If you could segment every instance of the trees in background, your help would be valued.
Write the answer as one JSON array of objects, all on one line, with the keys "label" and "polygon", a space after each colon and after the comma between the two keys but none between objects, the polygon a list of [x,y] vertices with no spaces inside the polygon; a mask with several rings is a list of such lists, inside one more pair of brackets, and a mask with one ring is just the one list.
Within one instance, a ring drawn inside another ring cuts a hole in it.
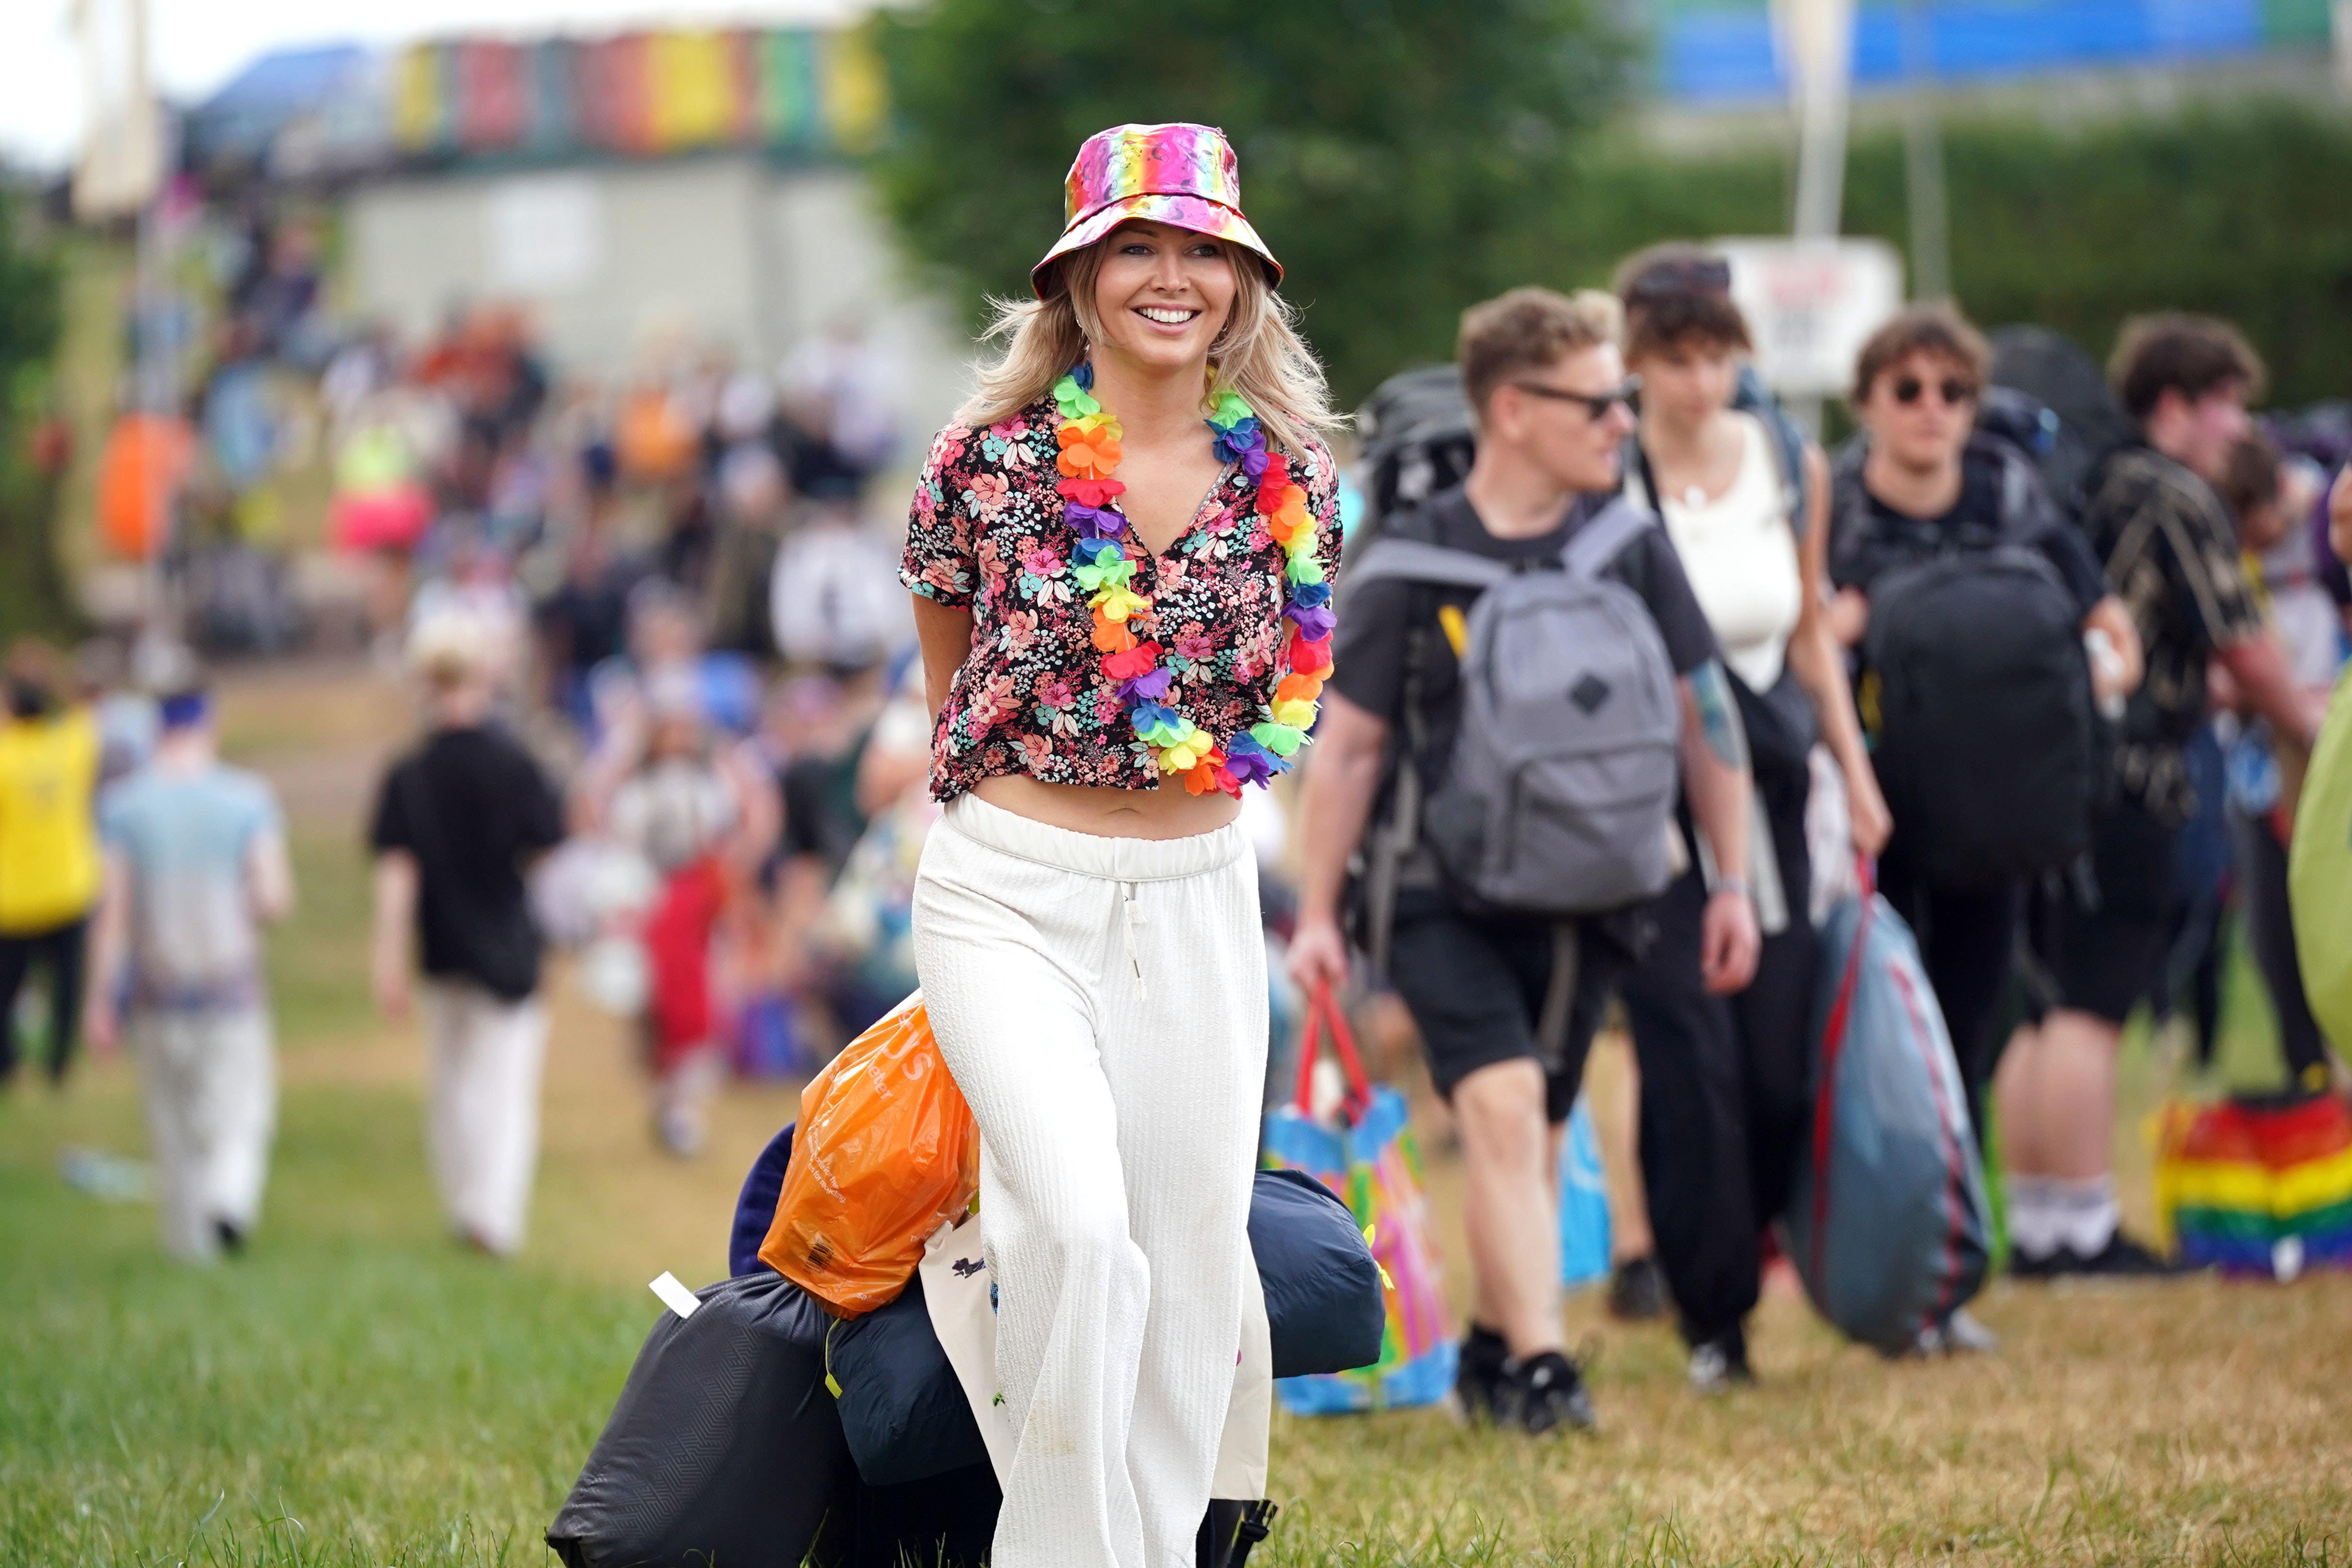
[{"label": "trees in background", "polygon": [[0,641],[26,633],[58,633],[73,626],[73,613],[57,549],[55,531],[60,453],[35,451],[37,437],[44,435],[50,370],[61,331],[60,269],[55,248],[31,235],[18,195],[0,186]]},{"label": "trees in background", "polygon": [[[1984,327],[2032,321],[2068,334],[2103,362],[2126,316],[2166,308],[2211,313],[2238,322],[2272,368],[2272,402],[2290,406],[2352,394],[2352,114],[2295,99],[2256,97],[2066,126],[2024,118],[1954,117],[1944,125],[1954,289],[1961,305]],[[1614,136],[1587,157],[1518,255],[1525,278],[1556,285],[1604,282],[1620,256],[1660,238],[1781,232],[1790,203],[1786,150],[1771,144],[1691,155],[1667,154]],[[1889,128],[1856,134],[1850,152],[1844,213],[1845,230],[1904,246],[1908,233],[1902,135]]]},{"label": "trees in background", "polygon": [[[1784,232],[1789,207],[1789,147],[1775,136],[1696,154],[1649,147],[1628,128],[1591,134],[1630,101],[1633,48],[1604,0],[1339,0],[1311,5],[1244,0],[941,0],[880,23],[896,126],[876,170],[906,254],[978,321],[983,295],[1024,295],[1027,269],[1059,229],[1061,177],[1084,136],[1121,121],[1196,120],[1222,125],[1239,148],[1249,214],[1289,269],[1286,287],[1347,405],[1402,365],[1447,357],[1461,309],[1511,284],[1604,285],[1618,258],[1662,238]],[[1986,326],[2032,320],[2069,333],[2102,358],[2125,316],[2161,307],[2203,310],[2237,320],[2269,359],[2281,404],[2344,395],[2352,333],[2352,118],[2331,105],[2258,97],[2068,126],[2026,118],[1954,118],[1945,130],[1954,282],[1961,304]],[[1865,131],[1853,142],[1845,204],[1847,230],[1904,243],[1907,229],[1900,135]]]},{"label": "trees in background", "polygon": [[1299,307],[1343,400],[1353,402],[1402,363],[1448,354],[1462,306],[1520,280],[1516,237],[1568,188],[1577,146],[1622,103],[1630,47],[1598,0],[1339,0],[1316,5],[1243,0],[944,0],[918,13],[886,12],[880,27],[897,127],[877,171],[906,253],[977,316],[984,294],[1026,296],[1028,269],[1061,228],[1061,182],[1081,140],[1116,122],[1189,120],[1222,126],[1239,151],[1247,214],[1289,270],[1286,296]]}]

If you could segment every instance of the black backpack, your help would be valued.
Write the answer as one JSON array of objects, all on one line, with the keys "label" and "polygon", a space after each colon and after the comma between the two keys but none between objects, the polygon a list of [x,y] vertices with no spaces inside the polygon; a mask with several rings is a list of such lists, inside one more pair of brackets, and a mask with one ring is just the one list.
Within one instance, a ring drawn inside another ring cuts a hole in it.
[{"label": "black backpack", "polygon": [[1362,446],[1366,510],[1362,522],[1351,531],[1351,543],[1359,550],[1385,532],[1392,520],[1466,479],[1475,451],[1477,427],[1457,367],[1447,364],[1419,367],[1394,374],[1376,388],[1355,416]]},{"label": "black backpack", "polygon": [[1980,432],[1971,438],[1966,462],[1999,465],[1999,525],[1952,534],[1929,523],[1897,529],[1867,507],[1858,447],[1843,456],[1836,488],[1842,549],[1867,542],[1884,565],[1864,587],[1871,601],[1859,705],[1888,806],[1931,885],[1958,889],[1988,889],[2072,868],[2088,848],[2090,819],[2105,785],[2107,746],[2096,710],[2074,597],[2033,541],[2047,528],[2065,526],[2042,489],[2031,458],[2004,438]]},{"label": "black backpack", "polygon": [[2020,325],[1998,329],[1990,338],[1994,353],[1987,392],[1979,411],[1979,426],[2011,440],[2033,459],[2049,496],[2066,517],[2078,521],[2086,510],[2099,471],[2107,458],[2137,439],[2137,433],[2094,359],[2073,341],[2045,328]]}]

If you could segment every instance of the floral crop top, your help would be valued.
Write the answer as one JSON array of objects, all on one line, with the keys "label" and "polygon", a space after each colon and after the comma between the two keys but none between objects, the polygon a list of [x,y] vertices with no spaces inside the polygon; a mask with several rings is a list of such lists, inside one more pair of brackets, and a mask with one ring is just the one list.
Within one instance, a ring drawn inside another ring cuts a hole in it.
[{"label": "floral crop top", "polygon": [[[934,729],[931,792],[947,802],[988,776],[1024,773],[1047,783],[1151,789],[1161,782],[1150,751],[1129,725],[1118,689],[1102,670],[1087,595],[1071,578],[1072,533],[1057,488],[1057,406],[1049,397],[982,431],[951,424],[936,437],[913,498],[900,580],[913,593],[974,613],[973,649],[959,668]],[[1175,679],[1165,700],[1223,743],[1269,716],[1285,632],[1285,553],[1255,510],[1255,481],[1230,464],[1186,530],[1161,556],[1140,556],[1134,586],[1152,602],[1151,621],[1135,628],[1160,644]],[[1339,541],[1335,464],[1326,447],[1311,439],[1292,477],[1305,489],[1326,576],[1336,569]]]}]

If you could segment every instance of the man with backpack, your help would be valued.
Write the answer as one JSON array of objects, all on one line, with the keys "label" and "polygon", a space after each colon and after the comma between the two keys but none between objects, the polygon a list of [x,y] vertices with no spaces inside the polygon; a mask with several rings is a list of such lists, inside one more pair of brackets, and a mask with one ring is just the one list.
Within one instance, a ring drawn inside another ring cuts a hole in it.
[{"label": "man with backpack", "polygon": [[2263,365],[2234,329],[2210,319],[2168,314],[2126,323],[2108,376],[2139,437],[2102,460],[2091,475],[2084,526],[2146,649],[2147,678],[2131,698],[2115,752],[2116,797],[2094,819],[2084,885],[2046,896],[2037,943],[2055,1004],[2036,1027],[2020,1030],[2002,1066],[1999,1091],[2014,1272],[2022,1279],[2166,1274],[2171,1266],[2120,1232],[2112,1172],[2116,1051],[2124,1020],[2160,983],[2166,959],[2177,840],[2197,805],[2184,751],[2206,715],[2209,666],[2217,659],[2234,682],[2246,709],[2270,721],[2281,744],[2308,749],[2321,717],[2294,683],[2279,644],[2264,626],[2241,565],[2235,531],[2213,488],[2250,426],[2246,405],[2263,384]]},{"label": "man with backpack", "polygon": [[[1476,1299],[1455,1391],[1465,1414],[1531,1433],[1594,1424],[1579,1370],[1561,1348],[1555,1174],[1559,1139],[1606,997],[1641,934],[1638,907],[1666,886],[1683,841],[1669,829],[1679,784],[1720,868],[1746,866],[1749,788],[1745,740],[1713,635],[1670,543],[1649,514],[1617,500],[1622,446],[1633,426],[1614,299],[1521,288],[1465,312],[1458,343],[1463,379],[1479,429],[1468,479],[1395,521],[1349,570],[1333,677],[1306,787],[1300,910],[1290,969],[1304,989],[1344,980],[1349,964],[1339,917],[1352,858],[1364,851],[1357,905],[1377,966],[1383,960],[1423,1036],[1433,1079],[1459,1120],[1466,1168],[1465,1215]],[[1707,899],[1699,963],[1710,990],[1735,992],[1752,975],[1760,938],[1744,880],[1726,873]]]},{"label": "man with backpack", "polygon": [[[1979,423],[1990,353],[1983,338],[1949,306],[1926,305],[1898,313],[1866,342],[1858,358],[1853,405],[1865,433],[1842,454],[1834,476],[1832,623],[1842,641],[1862,647],[1861,710],[1895,826],[1878,866],[1879,888],[1915,933],[1969,1094],[1979,1139],[1997,1050],[1996,1013],[2013,963],[2024,884],[2044,873],[2067,870],[2084,850],[2103,763],[2095,698],[2115,699],[2136,679],[2138,639],[2085,542],[2052,500],[2026,451]],[[2104,672],[2092,669],[2084,639],[2105,637],[2114,659]]]}]

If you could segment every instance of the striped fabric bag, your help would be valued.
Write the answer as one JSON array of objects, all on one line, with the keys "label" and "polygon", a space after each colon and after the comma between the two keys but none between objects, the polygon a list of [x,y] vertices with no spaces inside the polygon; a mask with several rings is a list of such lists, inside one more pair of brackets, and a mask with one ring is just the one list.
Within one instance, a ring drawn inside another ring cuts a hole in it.
[{"label": "striped fabric bag", "polygon": [[2160,1116],[2155,1181],[2159,1224],[2185,1262],[2240,1276],[2290,1279],[2310,1268],[2352,1268],[2352,1115],[2342,1098],[2330,1094],[2292,1101],[2237,1099],[2200,1106],[2175,1101]]},{"label": "striped fabric bag", "polygon": [[[1442,1400],[1454,1387],[1458,1352],[1444,1294],[1441,1267],[1430,1232],[1421,1162],[1403,1097],[1391,1088],[1370,1083],[1344,1015],[1326,986],[1311,997],[1300,1043],[1298,1074],[1292,1105],[1274,1110],[1266,1119],[1264,1164],[1270,1169],[1296,1169],[1308,1173],[1343,1199],[1363,1228],[1383,1276],[1386,1320],[1380,1360],[1365,1369],[1276,1380],[1276,1392],[1285,1407],[1300,1415],[1328,1415],[1429,1405]],[[1313,1109],[1318,1032],[1327,1037],[1346,1076],[1347,1089],[1336,1126],[1317,1120]]]}]

